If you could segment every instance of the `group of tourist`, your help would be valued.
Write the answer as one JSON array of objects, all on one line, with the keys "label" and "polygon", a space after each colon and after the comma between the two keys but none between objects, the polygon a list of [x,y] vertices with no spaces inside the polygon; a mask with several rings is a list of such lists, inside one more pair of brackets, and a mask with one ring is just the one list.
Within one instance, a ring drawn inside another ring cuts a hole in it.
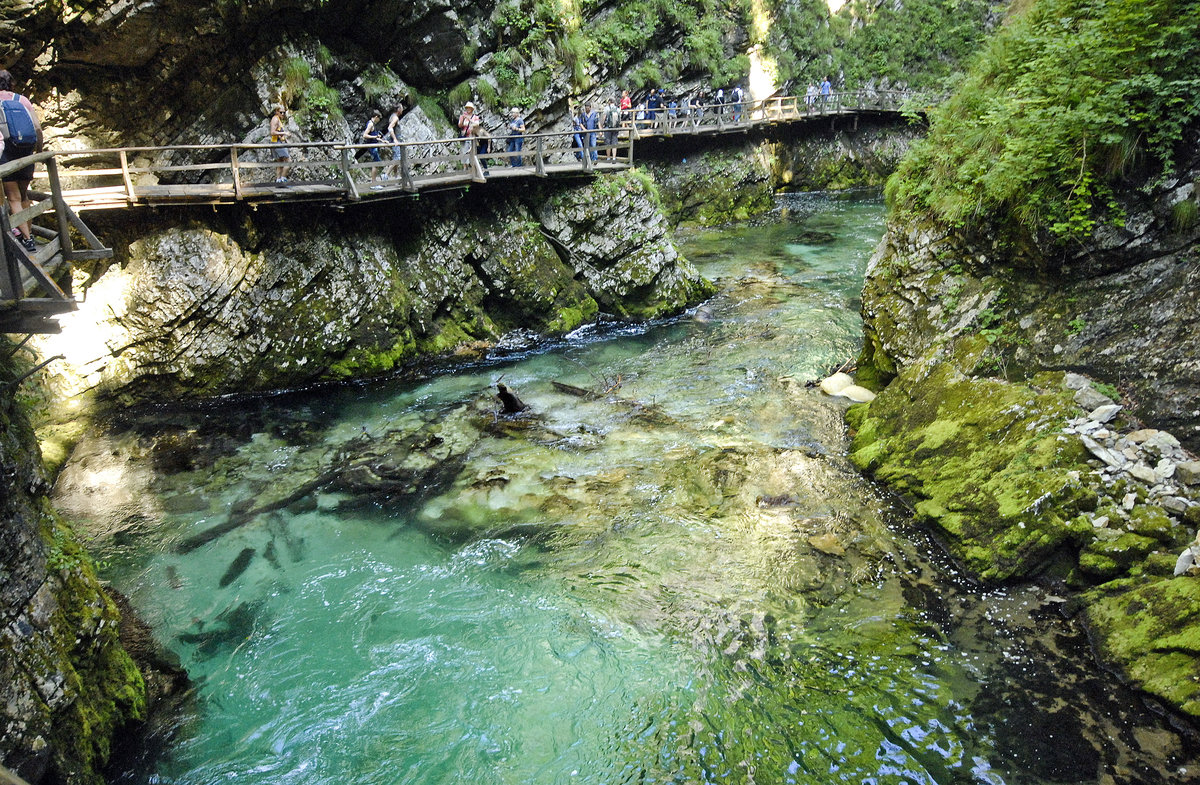
[{"label": "group of tourist", "polygon": [[[746,93],[739,84],[731,88],[672,97],[657,88],[650,88],[636,107],[628,89],[610,98],[600,110],[591,99],[570,111],[571,140],[576,160],[598,161],[601,149],[608,160],[619,159],[617,148],[620,131],[635,126],[639,128],[672,128],[711,112],[731,115],[733,123],[741,122],[745,116]],[[401,154],[399,125],[404,106],[397,105],[384,124],[382,111],[373,111],[359,137],[360,143],[372,145],[366,149],[370,160],[380,165],[371,168],[371,180],[397,178]],[[459,135],[479,160],[485,176],[490,175],[491,155],[495,153],[492,137],[474,102],[466,101],[457,121]],[[527,128],[522,109],[512,106],[504,123],[506,159],[513,168],[525,165],[523,153]],[[286,110],[279,106],[270,121],[270,139],[275,148],[276,183],[286,183],[290,164]],[[810,106],[827,102],[833,90],[828,76],[819,83],[810,82],[805,93],[805,105]],[[383,165],[380,148],[391,145],[391,166]]]}]

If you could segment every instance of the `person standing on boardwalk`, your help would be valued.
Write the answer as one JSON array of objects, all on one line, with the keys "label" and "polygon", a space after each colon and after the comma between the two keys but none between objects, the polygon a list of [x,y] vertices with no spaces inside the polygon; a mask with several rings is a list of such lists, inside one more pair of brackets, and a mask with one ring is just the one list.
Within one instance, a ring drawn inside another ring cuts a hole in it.
[{"label": "person standing on boardwalk", "polygon": [[606,157],[612,160],[617,160],[617,147],[621,118],[621,114],[616,101],[610,98],[606,106],[602,117],[606,146]]},{"label": "person standing on boardwalk", "polygon": [[523,149],[523,138],[526,131],[525,122],[518,107],[512,107],[510,113],[510,119],[508,123],[509,136],[507,141],[506,150],[510,153],[519,153],[510,159],[511,166],[516,167],[522,166],[523,160],[519,154]]},{"label": "person standing on boardwalk", "polygon": [[384,135],[385,140],[391,142],[391,159],[393,163],[390,169],[391,177],[398,180],[401,176],[400,169],[400,162],[402,154],[401,144],[403,140],[401,136],[399,125],[403,112],[403,105],[398,103],[388,119],[387,129]]},{"label": "person standing on boardwalk", "polygon": [[582,111],[576,112],[573,107],[570,112],[571,122],[573,134],[572,137],[572,146],[576,160],[582,160],[584,148],[582,134],[580,133],[583,129],[582,120],[583,115]]},{"label": "person standing on boardwalk", "polygon": [[817,98],[818,92],[817,85],[813,82],[809,82],[805,95],[805,103],[807,107],[813,106]]},{"label": "person standing on boardwalk", "polygon": [[270,142],[276,146],[273,151],[276,164],[276,183],[287,183],[287,175],[290,170],[290,153],[285,144],[290,134],[286,127],[287,116],[286,111],[282,106],[277,106],[270,120]]},{"label": "person standing on boardwalk", "polygon": [[476,153],[483,168],[483,176],[489,176],[490,160],[486,157],[490,152],[490,136],[481,119],[478,115],[472,115],[469,122],[469,134],[476,144]]},{"label": "person standing on boardwalk", "polygon": [[622,123],[627,125],[631,122],[632,106],[632,101],[628,90],[623,90],[619,105]]},{"label": "person standing on boardwalk", "polygon": [[744,93],[740,85],[735,85],[731,92],[731,98],[733,105],[732,110],[733,120],[735,123],[740,121],[743,113],[743,109]]},{"label": "person standing on boardwalk", "polygon": [[[36,108],[26,97],[12,91],[13,77],[9,71],[0,69],[0,109],[3,113],[5,123],[0,154],[0,165],[34,154],[41,149],[44,139]],[[11,216],[33,204],[27,195],[34,173],[33,163],[3,177],[3,187]],[[30,222],[25,222],[13,229],[23,248],[30,254],[36,253],[37,245],[32,236]]]},{"label": "person standing on boardwalk", "polygon": [[820,97],[823,109],[829,102],[831,94],[831,85],[829,77],[827,75],[820,85]]},{"label": "person standing on boardwalk", "polygon": [[475,116],[475,105],[469,101],[464,104],[464,108],[458,119],[458,127],[460,132],[460,136],[466,138],[471,135],[471,124],[472,120]]},{"label": "person standing on boardwalk", "polygon": [[596,132],[599,128],[600,122],[598,113],[594,109],[591,101],[584,103],[584,109],[579,118],[581,129],[588,132],[585,135],[585,149],[592,162],[596,161],[598,157],[596,146]]},{"label": "person standing on boardwalk", "polygon": [[462,112],[459,116],[457,125],[461,137],[467,140],[467,144],[464,148],[464,153],[469,153],[472,148],[472,143],[470,140],[472,133],[472,120],[476,118],[475,111],[475,106],[473,102],[469,101],[464,104]]},{"label": "person standing on boardwalk", "polygon": [[[378,111],[374,111],[371,117],[368,121],[361,135],[361,141],[368,144],[382,142],[383,137],[378,127],[383,115]],[[377,146],[368,148],[368,153],[372,161],[377,163],[381,161],[381,157]],[[378,178],[380,167],[376,166],[371,168],[371,179],[374,180]],[[388,176],[384,173],[384,180]]]},{"label": "person standing on boardwalk", "polygon": [[651,88],[646,101],[646,119],[650,121],[650,128],[656,127],[658,120],[658,115],[662,105],[661,93],[655,88]]}]

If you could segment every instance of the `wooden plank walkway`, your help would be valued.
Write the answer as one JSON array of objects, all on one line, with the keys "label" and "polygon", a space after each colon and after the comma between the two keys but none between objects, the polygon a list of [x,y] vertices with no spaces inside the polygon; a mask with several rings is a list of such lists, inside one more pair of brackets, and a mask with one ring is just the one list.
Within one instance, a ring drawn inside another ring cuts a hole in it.
[{"label": "wooden plank walkway", "polygon": [[[63,198],[55,153],[42,153],[0,166],[0,177],[33,163],[44,163],[50,193],[29,192],[32,205],[10,216],[6,205],[0,211],[0,261],[4,262],[0,274],[0,333],[56,333],[60,329],[52,317],[77,309],[70,291],[71,277],[66,269],[72,262],[109,258],[113,252],[102,244]],[[12,234],[12,228],[41,217],[43,223],[52,223],[54,228],[30,223],[37,250],[27,251]],[[86,249],[75,248],[72,231],[88,245]]]},{"label": "wooden plank walkway", "polygon": [[[287,144],[292,161],[273,160],[280,145],[250,144],[115,148],[45,152],[1,166],[0,175],[34,162],[40,164],[36,183],[47,190],[29,192],[36,204],[12,216],[0,208],[0,332],[57,332],[52,316],[75,309],[69,274],[60,274],[71,262],[105,258],[112,255],[78,217],[82,211],[162,206],[281,203],[310,201],[357,204],[407,197],[419,192],[535,177],[590,176],[632,167],[635,142],[659,138],[731,134],[816,120],[867,115],[921,113],[926,102],[909,93],[858,91],[811,98],[787,96],[736,104],[672,107],[624,118],[618,128],[526,134],[523,151],[477,153],[474,140],[444,139],[377,146],[326,142]],[[38,251],[29,253],[11,236],[10,227],[37,218]],[[87,248],[72,247],[72,231],[86,242]],[[281,167],[286,167],[287,182],[275,181]],[[370,160],[373,148],[381,154],[381,161]],[[505,146],[505,137],[492,142]]]},{"label": "wooden plank walkway", "polygon": [[[634,142],[656,138],[729,134],[816,120],[898,113],[921,109],[920,98],[905,92],[839,92],[812,99],[792,95],[736,104],[660,108],[653,117],[629,117],[617,128],[584,133],[569,131],[526,134],[521,153],[494,151],[480,157],[466,139],[444,139],[388,145],[369,145],[322,142],[287,144],[292,160],[284,163],[274,160],[277,144],[192,145],[56,151],[65,202],[77,211],[153,206],[318,201],[366,202],[397,198],[417,192],[520,177],[558,177],[620,170],[633,165]],[[579,144],[600,152],[596,162],[580,154]],[[287,182],[273,182],[281,166],[287,167]],[[616,131],[614,147],[606,147],[606,130]],[[373,148],[381,154],[381,162],[368,159]],[[491,140],[496,147],[505,145],[506,137]],[[508,165],[517,157],[522,158],[519,168]]]}]

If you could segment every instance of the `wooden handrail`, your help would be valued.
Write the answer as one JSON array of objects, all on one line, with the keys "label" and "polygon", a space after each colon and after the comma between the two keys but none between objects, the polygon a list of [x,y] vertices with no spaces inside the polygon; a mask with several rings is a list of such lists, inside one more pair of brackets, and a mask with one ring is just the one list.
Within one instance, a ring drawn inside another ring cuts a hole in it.
[{"label": "wooden handrail", "polygon": [[[239,143],[82,149],[43,153],[1,166],[0,173],[55,158],[60,181],[90,178],[86,188],[62,190],[67,202],[85,210],[150,204],[216,203],[260,199],[359,199],[482,180],[483,165],[474,151],[477,140],[454,137],[424,141],[337,142],[325,141],[287,143],[293,158],[285,164],[296,174],[280,185],[258,173],[281,165],[269,154],[279,143]],[[761,99],[657,107],[654,120],[623,113],[619,126],[584,131],[548,130],[523,134],[525,149],[521,154],[497,150],[484,156],[502,165],[521,157],[525,175],[546,176],[550,174],[593,171],[591,156],[599,147],[608,148],[603,132],[618,131],[616,161],[623,166],[633,163],[633,144],[643,137],[743,133],[760,126],[853,114],[860,112],[893,112],[921,97],[907,91],[837,91],[825,96],[773,96]],[[358,161],[361,152],[373,149],[392,151],[392,159]],[[592,149],[582,150],[573,146],[573,138],[582,134],[593,135]],[[359,191],[362,180],[375,183],[370,194]],[[502,144],[509,135],[499,132],[492,142]],[[154,176],[142,185],[134,183],[142,175]],[[104,178],[119,177],[119,185],[108,185]],[[394,176],[394,182],[385,184],[384,173]],[[613,166],[613,159],[607,158],[604,169]],[[305,151],[313,151],[316,157],[306,158]],[[179,163],[191,157],[198,163]],[[301,189],[291,187],[305,184],[313,187]]]}]

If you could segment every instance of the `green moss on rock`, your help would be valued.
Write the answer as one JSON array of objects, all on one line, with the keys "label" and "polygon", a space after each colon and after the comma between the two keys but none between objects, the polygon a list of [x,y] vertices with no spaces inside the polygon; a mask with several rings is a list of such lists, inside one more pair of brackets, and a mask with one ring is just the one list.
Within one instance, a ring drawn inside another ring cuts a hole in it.
[{"label": "green moss on rock", "polygon": [[[916,515],[945,534],[950,549],[982,580],[1001,581],[1033,573],[1062,547],[1080,539],[1086,532],[1075,519],[1081,510],[1095,508],[1095,493],[1080,483],[1077,472],[1087,470],[1084,451],[1077,440],[1062,438],[1059,431],[1075,408],[1068,395],[1060,390],[1045,391],[996,379],[975,379],[958,371],[954,362],[935,362],[906,368],[871,404],[855,413],[858,426],[850,454],[856,465],[916,500]],[[968,348],[961,360],[975,357]]]},{"label": "green moss on rock", "polygon": [[1200,581],[1189,575],[1143,583],[1098,599],[1085,609],[1085,615],[1101,657],[1122,670],[1134,684],[1193,717],[1200,717]]}]

